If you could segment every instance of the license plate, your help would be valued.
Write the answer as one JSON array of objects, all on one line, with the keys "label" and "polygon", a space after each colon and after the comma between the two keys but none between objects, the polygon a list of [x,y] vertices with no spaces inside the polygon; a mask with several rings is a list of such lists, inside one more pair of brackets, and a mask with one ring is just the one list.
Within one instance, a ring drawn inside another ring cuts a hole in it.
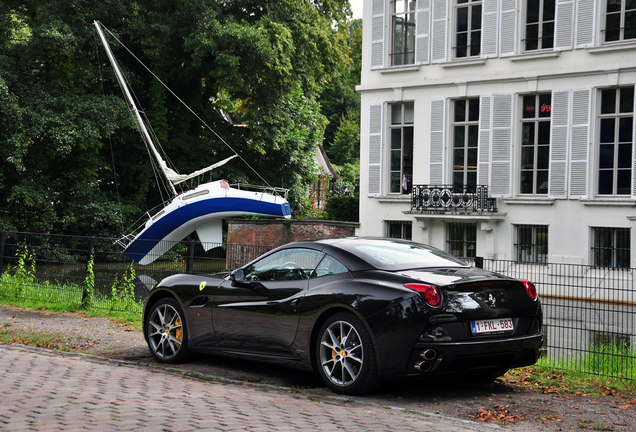
[{"label": "license plate", "polygon": [[507,332],[514,332],[514,327],[513,322],[511,318],[502,318],[500,319],[471,321],[472,334],[494,333]]}]

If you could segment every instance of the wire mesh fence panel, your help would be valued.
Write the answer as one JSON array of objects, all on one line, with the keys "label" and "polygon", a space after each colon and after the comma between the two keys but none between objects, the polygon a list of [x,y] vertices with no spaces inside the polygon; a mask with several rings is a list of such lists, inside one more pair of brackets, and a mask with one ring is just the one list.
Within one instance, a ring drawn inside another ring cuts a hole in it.
[{"label": "wire mesh fence panel", "polygon": [[621,378],[636,379],[636,296],[634,290],[633,269],[553,263],[537,264],[498,260],[484,260],[484,268],[515,278],[530,280],[534,283],[541,298],[544,317],[545,355],[542,362],[552,367],[581,372]]}]

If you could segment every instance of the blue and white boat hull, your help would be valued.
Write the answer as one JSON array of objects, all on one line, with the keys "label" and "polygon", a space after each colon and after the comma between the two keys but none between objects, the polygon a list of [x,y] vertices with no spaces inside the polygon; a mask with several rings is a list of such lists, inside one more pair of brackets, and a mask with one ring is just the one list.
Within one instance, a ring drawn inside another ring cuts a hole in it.
[{"label": "blue and white boat hull", "polygon": [[196,230],[200,240],[206,250],[210,248],[212,243],[222,243],[222,219],[247,215],[256,215],[291,218],[289,203],[283,198],[260,191],[256,192],[231,188],[225,180],[200,185],[195,189],[179,195],[168,205],[149,220],[142,231],[130,242],[124,251],[124,255],[142,265],[149,264],[167,252],[170,248]]}]

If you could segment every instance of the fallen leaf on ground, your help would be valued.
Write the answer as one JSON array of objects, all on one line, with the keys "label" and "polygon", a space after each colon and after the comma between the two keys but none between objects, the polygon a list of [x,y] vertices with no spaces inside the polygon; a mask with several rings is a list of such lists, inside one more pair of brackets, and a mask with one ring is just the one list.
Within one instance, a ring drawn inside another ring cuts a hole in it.
[{"label": "fallen leaf on ground", "polygon": [[480,409],[479,408],[477,416],[469,416],[479,421],[492,423],[495,422],[515,422],[526,418],[526,414],[522,413],[515,415],[509,415],[509,410],[505,409],[497,411]]}]

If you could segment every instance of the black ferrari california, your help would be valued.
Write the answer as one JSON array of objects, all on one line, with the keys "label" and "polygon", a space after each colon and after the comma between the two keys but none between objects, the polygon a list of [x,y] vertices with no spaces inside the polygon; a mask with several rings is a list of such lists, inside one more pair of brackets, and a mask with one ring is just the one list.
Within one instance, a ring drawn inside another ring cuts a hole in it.
[{"label": "black ferrari california", "polygon": [[144,334],[153,356],[161,362],[172,363],[184,361],[190,351],[254,359],[316,371],[330,388],[339,393],[354,394],[372,390],[383,380],[392,377],[417,376],[421,377],[446,374],[494,378],[511,368],[530,365],[537,361],[542,343],[542,309],[533,283],[472,267],[440,250],[413,242],[379,238],[341,238],[289,243],[230,273],[169,276],[153,289],[146,302],[143,315]]}]

